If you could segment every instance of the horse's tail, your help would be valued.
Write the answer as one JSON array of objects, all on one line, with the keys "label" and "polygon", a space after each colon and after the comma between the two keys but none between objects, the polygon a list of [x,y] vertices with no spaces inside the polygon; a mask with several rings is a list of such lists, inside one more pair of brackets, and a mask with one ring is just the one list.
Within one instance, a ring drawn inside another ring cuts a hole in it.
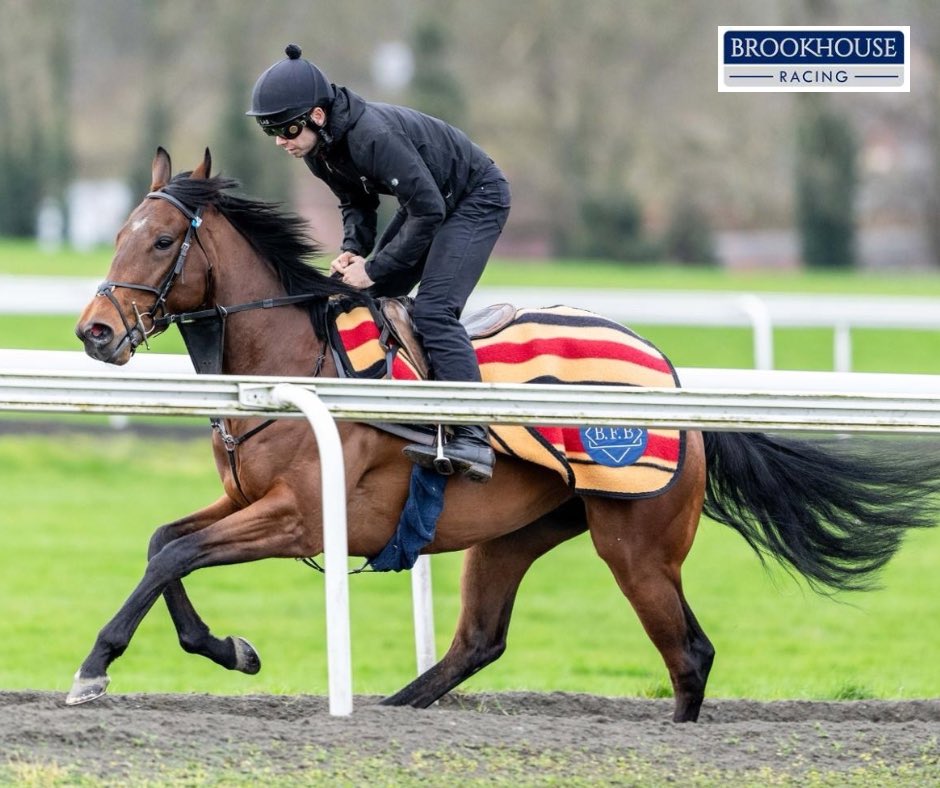
[{"label": "horse's tail", "polygon": [[806,441],[754,433],[706,432],[704,436],[707,465],[705,514],[739,532],[763,560],[768,554],[805,577],[813,589],[865,589],[871,587],[871,575],[882,567],[897,551],[907,529],[936,526],[940,520],[940,461],[933,452],[905,453],[887,445],[865,454],[831,441]]}]

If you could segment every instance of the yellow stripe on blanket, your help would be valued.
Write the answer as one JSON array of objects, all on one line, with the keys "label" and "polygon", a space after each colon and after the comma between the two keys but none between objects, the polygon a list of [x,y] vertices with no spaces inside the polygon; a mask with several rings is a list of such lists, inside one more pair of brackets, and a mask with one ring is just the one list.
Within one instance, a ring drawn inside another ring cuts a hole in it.
[{"label": "yellow stripe on blanket", "polygon": [[485,382],[525,382],[549,375],[564,383],[589,382],[605,383],[613,382],[636,386],[674,388],[675,384],[671,374],[630,362],[612,359],[591,358],[571,359],[544,354],[526,361],[491,362],[481,366],[481,374]]},{"label": "yellow stripe on blanket", "polygon": [[[599,384],[675,388],[679,384],[671,363],[657,348],[625,327],[592,313],[567,307],[517,311],[515,321],[493,337],[474,341],[483,380],[489,382]],[[650,430],[633,426],[626,412],[621,423],[599,427],[519,427],[491,426],[494,446],[505,453],[558,471],[575,492],[622,498],[644,497],[661,493],[672,483],[680,467],[684,451],[684,433],[678,430]]]}]

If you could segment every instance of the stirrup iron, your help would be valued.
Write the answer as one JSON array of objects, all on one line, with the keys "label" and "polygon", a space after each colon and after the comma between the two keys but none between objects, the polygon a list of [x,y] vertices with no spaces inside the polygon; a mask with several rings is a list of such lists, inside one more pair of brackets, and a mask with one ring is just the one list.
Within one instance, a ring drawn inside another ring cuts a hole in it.
[{"label": "stirrup iron", "polygon": [[433,463],[435,471],[442,475],[448,476],[454,474],[454,468],[451,460],[444,455],[444,436],[443,425],[437,424],[436,456]]}]

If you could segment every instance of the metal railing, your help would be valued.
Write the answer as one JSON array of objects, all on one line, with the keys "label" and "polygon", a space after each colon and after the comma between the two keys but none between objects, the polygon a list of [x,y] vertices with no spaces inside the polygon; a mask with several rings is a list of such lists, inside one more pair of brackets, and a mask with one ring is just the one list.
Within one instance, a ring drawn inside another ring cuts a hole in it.
[{"label": "metal railing", "polygon": [[[0,411],[236,417],[251,417],[263,412],[290,418],[304,417],[298,410],[285,410],[271,391],[283,383],[316,394],[334,419],[415,423],[463,423],[553,425],[604,425],[628,422],[633,426],[745,431],[931,432],[940,429],[940,376],[906,375],[887,376],[897,383],[896,390],[872,393],[846,381],[854,373],[829,373],[832,387],[827,390],[788,390],[783,381],[790,373],[779,373],[779,390],[749,391],[721,385],[721,371],[707,371],[714,381],[709,389],[690,385],[680,389],[635,388],[614,386],[507,384],[178,375],[151,373],[92,374],[75,372],[0,369]],[[844,391],[835,387],[845,380]]]}]

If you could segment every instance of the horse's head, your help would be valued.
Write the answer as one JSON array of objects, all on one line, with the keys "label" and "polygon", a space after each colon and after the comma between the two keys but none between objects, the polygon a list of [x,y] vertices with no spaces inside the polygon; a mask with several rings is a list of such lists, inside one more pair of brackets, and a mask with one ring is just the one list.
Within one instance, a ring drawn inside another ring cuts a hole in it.
[{"label": "horse's head", "polygon": [[[100,285],[96,296],[85,308],[78,321],[75,334],[84,342],[86,352],[95,359],[119,365],[127,363],[138,346],[149,337],[166,329],[160,318],[169,313],[194,309],[205,302],[209,289],[210,263],[199,236],[199,227],[202,222],[202,208],[187,205],[167,188],[171,178],[171,162],[168,153],[161,146],[153,159],[150,193],[131,214],[117,235],[115,253],[105,282]],[[187,178],[193,180],[210,178],[211,158],[208,148],[203,160]]]}]

